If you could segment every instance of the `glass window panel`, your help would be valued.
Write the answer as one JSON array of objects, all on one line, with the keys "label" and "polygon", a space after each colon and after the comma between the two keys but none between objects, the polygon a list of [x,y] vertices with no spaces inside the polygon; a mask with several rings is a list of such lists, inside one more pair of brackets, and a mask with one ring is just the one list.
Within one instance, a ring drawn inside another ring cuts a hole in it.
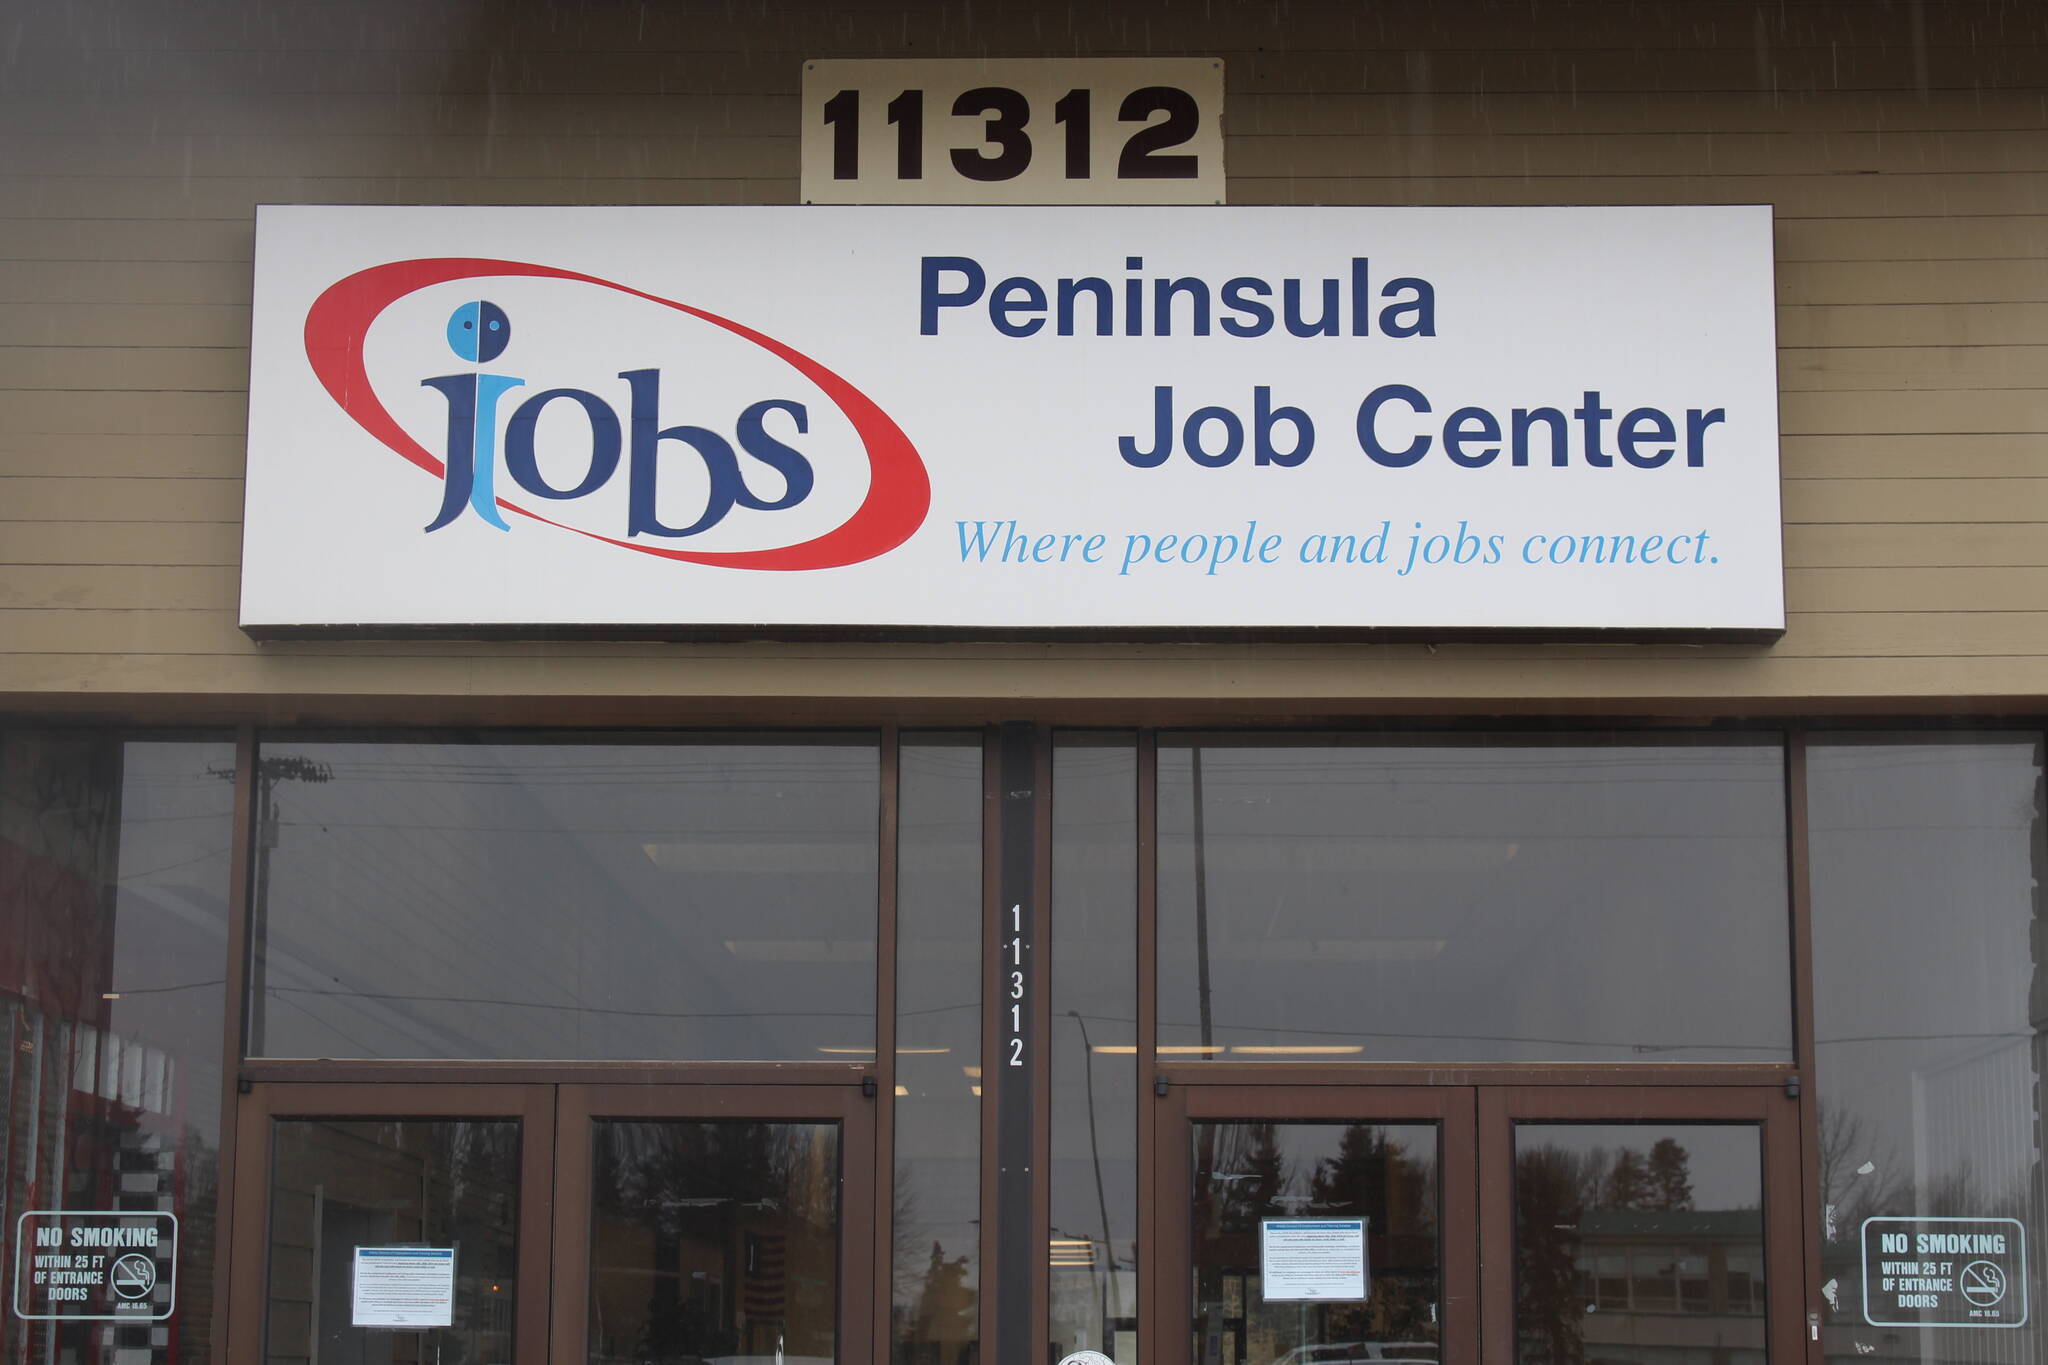
[{"label": "glass window panel", "polygon": [[262,748],[255,881],[259,917],[252,1050],[264,1056],[589,1059],[792,1060],[873,1049],[879,754],[872,740],[735,738],[701,742],[620,744],[276,742]]},{"label": "glass window panel", "polygon": [[[1248,1365],[1357,1365],[1369,1361],[1433,1362],[1439,1359],[1441,1283],[1439,1131],[1434,1124],[1218,1121],[1193,1123],[1193,1360],[1236,1360]],[[1261,1226],[1264,1220],[1324,1217],[1367,1219],[1368,1298],[1362,1302],[1268,1300],[1262,1269]]]},{"label": "glass window panel", "polygon": [[593,1195],[588,1343],[591,1365],[721,1360],[815,1365],[837,1358],[840,1162],[837,1124],[679,1120],[598,1120],[593,1123]]},{"label": "glass window panel", "polygon": [[[516,1289],[520,1123],[511,1119],[275,1120],[268,1259],[265,1355],[270,1362],[347,1361],[354,1365],[390,1365],[432,1361],[497,1362],[512,1360]],[[358,1247],[453,1249],[454,1289],[450,1326],[416,1331],[355,1325],[354,1266]]]},{"label": "glass window panel", "polygon": [[905,735],[900,745],[897,996],[897,1094],[895,1098],[894,1263],[892,1270],[892,1357],[897,1365],[971,1365],[978,1358],[981,1092],[982,748],[979,734]]},{"label": "glass window panel", "polygon": [[1137,937],[1137,758],[1132,736],[1065,733],[1055,736],[1052,807],[1050,1297],[1052,1356],[1089,1348],[1107,1354],[1120,1365],[1140,1365],[1136,1289],[1137,1182],[1136,963]]},{"label": "glass window panel", "polygon": [[[1809,748],[1816,1055],[1825,1345],[1830,1356],[1883,1355],[1944,1364],[2048,1361],[2040,1302],[2030,1302],[2024,1326],[1991,1325],[2019,1320],[2022,1295],[2038,1300],[2044,1212],[2040,1086],[2048,1061],[2048,927],[2041,918],[2044,863],[2042,747],[2037,734],[1821,736]],[[1981,1305],[1951,1289],[1884,1283],[1887,1231],[1917,1248],[1917,1234],[1984,1230],[2025,1241],[2029,1280],[2017,1276],[2017,1258],[1995,1258],[2015,1272],[2005,1294]]]},{"label": "glass window panel", "polygon": [[[179,1233],[175,1257],[163,1257],[142,1321],[37,1320],[0,1312],[0,1359],[118,1361],[131,1365],[205,1362],[212,1353],[221,1060],[225,1033],[226,928],[232,822],[234,746],[222,741],[128,739],[106,732],[19,729],[0,732],[0,1042],[8,1063],[0,1068],[0,1294],[13,1294],[13,1241],[21,1214],[41,1208],[175,1214]],[[125,1226],[162,1228],[156,1220],[130,1220]]]},{"label": "glass window panel", "polygon": [[1324,744],[1163,743],[1160,751],[1159,1034],[1162,1053],[1196,1058],[1445,1061],[1769,1061],[1792,1057],[1783,751],[1775,741],[1540,742],[1480,740]]},{"label": "glass window panel", "polygon": [[1522,1124],[1514,1127],[1516,1359],[1543,1365],[1662,1365],[1694,1357],[1744,1365],[1762,1365],[1765,1357],[1761,1143],[1754,1124]]}]

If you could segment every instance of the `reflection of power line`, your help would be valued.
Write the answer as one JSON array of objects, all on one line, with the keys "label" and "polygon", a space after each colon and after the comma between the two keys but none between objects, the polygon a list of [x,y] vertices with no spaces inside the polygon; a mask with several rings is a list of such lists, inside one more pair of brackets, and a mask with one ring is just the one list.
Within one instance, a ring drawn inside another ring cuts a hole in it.
[{"label": "reflection of power line", "polygon": [[1121,1316],[1119,1291],[1116,1282],[1115,1260],[1101,1162],[1093,1080],[1093,1053],[1084,1019],[1078,1011],[1068,1010],[1069,1016],[1075,1019],[1082,1037],[1086,1105],[1093,1171],[1102,1225],[1102,1239],[1106,1264],[1099,1284],[1105,1327]]},{"label": "reflection of power line", "polygon": [[1995,1032],[1916,1033],[1888,1035],[1856,1034],[1815,1038],[1816,1046],[1837,1044],[1951,1041],[1980,1041],[1999,1040],[2022,1041],[2042,1036],[2048,1031],[2003,1031]]},{"label": "reflection of power line", "polygon": [[[251,930],[251,959],[260,970],[267,956],[268,893],[272,853],[279,839],[280,817],[275,789],[281,782],[294,781],[321,785],[333,780],[333,768],[325,762],[301,756],[284,754],[258,758],[254,783],[257,790],[255,841],[256,859]],[[248,1003],[248,1040],[252,1050],[261,1051],[264,1038],[264,1003],[266,992],[255,992]],[[234,768],[209,768],[209,773],[231,782],[238,776]]]},{"label": "reflection of power line", "polygon": [[223,986],[225,982],[223,977],[208,980],[155,986],[143,986],[121,985],[118,990],[118,995],[123,998],[133,996],[171,993],[189,990]]},{"label": "reflection of power line", "polygon": [[559,1004],[509,998],[469,997],[440,994],[429,995],[286,986],[267,986],[264,993],[275,995],[322,996],[390,1002],[494,1006],[547,1011],[600,1014],[631,1017],[686,1019],[812,1018],[863,1019],[870,1016],[854,1011],[782,1011],[760,1010],[705,1012],[641,1010],[590,1006],[578,1003]]},{"label": "reflection of power line", "polygon": [[[1711,1040],[1661,1044],[1649,1044],[1624,1040],[1576,1039],[1519,1034],[1476,1034],[1441,1031],[1398,1031],[1318,1028],[1302,1026],[1270,1026],[1243,1024],[1234,1026],[1243,1034],[1269,1034],[1281,1037],[1308,1036],[1348,1039],[1377,1038],[1401,1040],[1433,1040],[1538,1044],[1581,1047],[1623,1047],[1642,1053],[1695,1050],[1703,1048],[1764,1053],[1774,1059],[1780,1057],[1791,1060],[1789,1045],[1731,1043]],[[1191,1027],[1187,1021],[1162,1018],[1159,1022],[1162,1029]]]}]

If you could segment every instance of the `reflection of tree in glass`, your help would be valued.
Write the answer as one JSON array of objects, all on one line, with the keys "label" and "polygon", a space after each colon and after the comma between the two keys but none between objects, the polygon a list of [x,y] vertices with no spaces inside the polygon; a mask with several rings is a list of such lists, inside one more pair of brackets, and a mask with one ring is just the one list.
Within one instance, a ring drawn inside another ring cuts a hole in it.
[{"label": "reflection of tree in glass", "polygon": [[[599,1216],[616,1229],[619,1266],[639,1260],[646,1268],[645,1306],[631,1347],[599,1321],[592,1324],[610,1354],[654,1363],[747,1353],[740,1331],[746,1290],[777,1295],[779,1312],[759,1304],[749,1318],[783,1325],[791,1354],[827,1354],[837,1287],[797,1272],[797,1265],[777,1266],[771,1291],[762,1289],[766,1276],[749,1279],[748,1256],[770,1246],[781,1252],[785,1231],[792,1242],[831,1237],[833,1169],[816,1170],[817,1130],[807,1125],[725,1122],[608,1122],[597,1125],[594,1172]],[[646,1250],[628,1250],[645,1237]],[[823,1330],[823,1341],[803,1336]]]},{"label": "reflection of tree in glass", "polygon": [[1522,1346],[1519,1358],[1534,1365],[1549,1361],[1573,1361],[1583,1358],[1582,1306],[1576,1259],[1576,1230],[1590,1192],[1605,1182],[1606,1153],[1599,1149],[1578,1154],[1546,1145],[1524,1150],[1517,1156],[1515,1178],[1518,1235],[1516,1239],[1517,1327]]},{"label": "reflection of tree in glass", "polygon": [[946,1256],[944,1237],[934,1235],[938,1228],[923,1219],[915,1169],[909,1162],[898,1162],[895,1181],[891,1321],[892,1360],[898,1365],[968,1365],[976,1356],[979,1327],[978,1296],[969,1255]]},{"label": "reflection of tree in glass", "polygon": [[1205,1125],[1204,1139],[1213,1134],[1213,1153],[1198,1153],[1197,1190],[1209,1192],[1204,1202],[1208,1216],[1200,1225],[1200,1235],[1211,1240],[1229,1234],[1256,1230],[1262,1218],[1284,1214],[1278,1198],[1286,1192],[1290,1176],[1274,1123],[1266,1122]]},{"label": "reflection of tree in glass", "polygon": [[1590,1148],[1578,1153],[1543,1144],[1521,1150],[1516,1161],[1517,1237],[1516,1241],[1517,1321],[1524,1362],[1573,1361],[1583,1358],[1583,1319],[1588,1306],[1582,1280],[1580,1226],[1587,1212],[1679,1212],[1695,1207],[1687,1149],[1668,1136],[1655,1142],[1647,1155],[1632,1148]]},{"label": "reflection of tree in glass", "polygon": [[931,1245],[930,1259],[908,1317],[908,1340],[942,1348],[945,1343],[966,1343],[977,1331],[977,1295],[968,1282],[968,1261],[964,1255],[950,1259],[944,1256],[941,1244],[935,1240]]},{"label": "reflection of tree in glass", "polygon": [[1436,1339],[1435,1305],[1438,1291],[1435,1196],[1429,1166],[1409,1156],[1406,1146],[1375,1125],[1353,1124],[1344,1128],[1336,1156],[1319,1161],[1310,1181],[1312,1213],[1367,1217],[1374,1251],[1368,1303],[1328,1307],[1324,1340],[1418,1341]]}]

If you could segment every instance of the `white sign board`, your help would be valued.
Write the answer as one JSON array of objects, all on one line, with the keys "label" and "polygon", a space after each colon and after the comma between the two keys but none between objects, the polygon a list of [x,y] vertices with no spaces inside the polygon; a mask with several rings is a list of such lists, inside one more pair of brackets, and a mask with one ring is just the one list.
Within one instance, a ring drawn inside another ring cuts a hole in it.
[{"label": "white sign board", "polygon": [[283,208],[258,217],[241,623],[254,632],[898,629],[948,632],[1290,630],[1741,632],[1759,639],[1783,630],[1770,211],[1759,208]]},{"label": "white sign board", "polygon": [[354,1247],[352,1282],[352,1324],[357,1327],[413,1330],[451,1326],[455,1283],[455,1249],[411,1246],[379,1247]]},{"label": "white sign board", "polygon": [[799,198],[807,204],[1216,204],[1223,203],[1222,62],[1203,58],[820,60],[804,64]]},{"label": "white sign board", "polygon": [[1266,1219],[1261,1222],[1261,1293],[1264,1301],[1364,1302],[1368,1297],[1368,1273],[1365,1219]]}]

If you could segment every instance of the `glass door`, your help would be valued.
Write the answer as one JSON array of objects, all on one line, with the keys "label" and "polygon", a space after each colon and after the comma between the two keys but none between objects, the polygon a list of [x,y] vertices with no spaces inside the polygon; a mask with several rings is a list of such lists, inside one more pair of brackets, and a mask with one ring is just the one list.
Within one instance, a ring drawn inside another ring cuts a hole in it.
[{"label": "glass door", "polygon": [[1474,1360],[1478,1341],[1474,1094],[1469,1088],[1208,1086],[1174,1087],[1158,1165],[1163,1273],[1157,1278],[1166,1360],[1190,1359],[1202,1365],[1342,1365],[1346,1362]]},{"label": "glass door", "polygon": [[844,1230],[873,1227],[871,1101],[848,1086],[739,1087],[642,1085],[561,1088],[553,1335],[555,1361],[603,1365],[673,1365],[714,1359],[734,1365],[810,1365],[866,1359],[871,1348],[874,1288],[867,1257],[849,1256]]},{"label": "glass door", "polygon": [[870,1258],[849,1256],[844,1230],[872,1228],[873,1102],[852,1085],[470,1085],[425,1083],[261,1085],[244,1098],[238,1132],[231,1359],[333,1365],[569,1365],[598,1362],[814,1365],[868,1358],[875,1290]]},{"label": "glass door", "polygon": [[1479,1092],[1484,1335],[1488,1365],[1569,1365],[1593,1361],[1648,1365],[1710,1359],[1718,1365],[1783,1365],[1803,1359],[1805,1341],[1796,1102],[1779,1087],[1660,1088],[1620,1087],[1492,1087]]},{"label": "glass door", "polygon": [[243,1101],[239,1122],[230,1359],[334,1365],[409,1365],[413,1362],[538,1365],[545,1360],[554,1122],[552,1088],[539,1086],[310,1084],[257,1086]]},{"label": "glass door", "polygon": [[1791,1363],[1802,1358],[1802,1314],[1796,1103],[1775,1087],[1174,1086],[1162,1117],[1155,1203],[1162,1256],[1155,1289],[1166,1358],[1208,1365],[1466,1365],[1650,1365]]}]

